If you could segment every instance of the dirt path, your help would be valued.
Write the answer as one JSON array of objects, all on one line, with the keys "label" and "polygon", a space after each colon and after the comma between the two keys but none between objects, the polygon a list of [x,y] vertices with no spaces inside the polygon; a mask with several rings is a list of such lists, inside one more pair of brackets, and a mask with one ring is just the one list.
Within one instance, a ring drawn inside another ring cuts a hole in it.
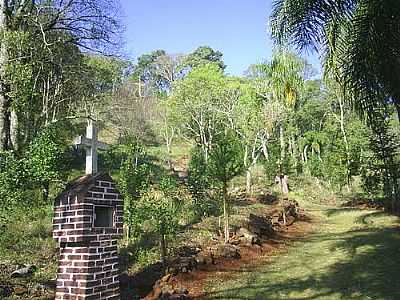
[{"label": "dirt path", "polygon": [[230,280],[214,278],[208,284],[204,299],[348,299],[400,299],[400,232],[398,218],[388,216],[378,211],[365,211],[349,208],[338,208],[314,205],[308,209],[321,220],[320,224],[315,224],[314,233],[304,240],[298,242],[285,253],[281,253],[275,256],[270,256],[257,267],[245,267],[238,269]]}]

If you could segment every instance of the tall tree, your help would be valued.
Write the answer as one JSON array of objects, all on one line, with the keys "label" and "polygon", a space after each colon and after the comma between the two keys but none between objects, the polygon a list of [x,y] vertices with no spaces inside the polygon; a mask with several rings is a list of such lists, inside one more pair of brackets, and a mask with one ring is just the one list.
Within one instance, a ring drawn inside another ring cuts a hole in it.
[{"label": "tall tree", "polygon": [[[301,94],[304,83],[303,73],[305,65],[303,61],[290,52],[283,50],[277,52],[269,63],[257,65],[261,76],[261,79],[264,83],[265,88],[264,95],[266,101],[279,104],[284,108],[281,112],[285,112],[286,115],[295,109]],[[285,173],[284,166],[286,155],[286,147],[284,133],[285,118],[282,118],[279,124],[279,136],[281,153],[279,163],[280,174]]]},{"label": "tall tree", "polygon": [[[277,0],[275,4],[274,11],[272,15],[272,29],[273,35],[279,43],[292,43],[299,48],[312,47],[316,49],[321,49],[325,57],[325,71],[339,77],[337,81],[351,95],[350,99],[361,112],[366,114],[368,123],[376,135],[376,139],[380,139],[383,131],[387,131],[387,124],[381,121],[388,117],[388,107],[393,106],[396,110],[400,121],[400,63],[398,59],[398,50],[400,46],[400,27],[395,17],[400,11],[400,3],[395,0],[382,1],[374,0],[348,0],[344,1],[324,0],[301,1],[291,0]],[[386,181],[392,184],[391,188],[385,188],[387,198],[390,199],[399,194],[397,172],[391,172],[392,167],[385,170],[393,180]],[[395,147],[384,151],[378,151],[387,155],[386,161],[390,161],[394,155]],[[386,138],[391,138],[391,134],[385,134]],[[330,64],[333,60],[340,63]]]},{"label": "tall tree", "polygon": [[166,52],[163,50],[155,50],[150,53],[141,55],[138,59],[137,63],[134,67],[132,74],[131,73],[132,80],[140,82],[147,84],[153,84],[158,82],[158,78],[156,76],[153,63],[160,57],[166,55]]},{"label": "tall tree", "polygon": [[223,54],[219,51],[214,51],[211,47],[207,46],[200,46],[193,52],[189,54],[183,62],[182,64],[182,68],[189,68],[190,70],[197,67],[207,64],[211,63],[215,63],[222,70],[224,70],[226,66],[225,65],[222,59]]},{"label": "tall tree", "polygon": [[192,71],[182,80],[177,82],[174,88],[174,94],[168,100],[168,105],[172,113],[172,119],[176,121],[184,137],[194,140],[203,151],[206,161],[214,140],[219,133],[223,131],[220,123],[221,114],[220,110],[221,104],[225,99],[226,81],[221,69],[216,64],[207,64],[196,68]]},{"label": "tall tree", "polygon": [[225,99],[222,103],[221,107],[221,111],[223,115],[222,121],[226,123],[226,127],[231,128],[240,138],[244,152],[243,159],[243,164],[246,171],[246,192],[251,193],[252,173],[252,169],[256,164],[266,146],[269,136],[268,132],[265,127],[265,122],[263,110],[263,103],[262,98],[257,95],[256,88],[252,85],[250,80],[231,77],[228,77],[225,95]]},{"label": "tall tree", "polygon": [[[29,48],[24,51],[15,53],[13,46],[14,42],[24,43],[28,40],[42,43],[44,48],[51,49],[54,44],[63,45],[74,45],[82,49],[109,53],[113,52],[118,43],[119,32],[120,28],[117,17],[118,11],[117,2],[90,0],[74,0],[66,1],[60,0],[50,1],[34,1],[22,0],[18,1],[2,0],[0,4],[0,30],[1,34],[0,59],[0,149],[11,149],[15,147],[16,135],[19,130],[12,130],[19,127],[18,99],[9,92],[13,89],[13,82],[10,78],[10,67],[22,60],[30,60],[35,53],[31,52]],[[39,74],[31,74],[34,79]],[[25,77],[29,74],[20,74]]]},{"label": "tall tree", "polygon": [[[379,105],[394,104],[400,119],[400,63],[398,59],[398,50],[400,46],[400,27],[395,17],[400,13],[400,3],[395,0],[382,1],[372,0],[348,0],[344,1],[326,0],[299,1],[295,0],[277,0],[274,5],[274,11],[272,15],[272,28],[273,36],[281,43],[289,42],[300,48],[311,47],[315,49],[320,49],[325,56],[334,56],[339,60],[341,68],[340,74],[347,88],[352,91],[357,106],[373,118]],[[326,64],[327,69],[329,72],[329,64]]]},{"label": "tall tree", "polygon": [[216,181],[219,186],[222,198],[223,205],[224,227],[224,238],[225,242],[228,242],[230,236],[229,231],[229,200],[228,185],[231,180],[243,171],[243,156],[241,144],[236,134],[227,130],[223,135],[219,136],[216,140],[213,148],[210,154],[210,158],[207,167],[208,174]]}]

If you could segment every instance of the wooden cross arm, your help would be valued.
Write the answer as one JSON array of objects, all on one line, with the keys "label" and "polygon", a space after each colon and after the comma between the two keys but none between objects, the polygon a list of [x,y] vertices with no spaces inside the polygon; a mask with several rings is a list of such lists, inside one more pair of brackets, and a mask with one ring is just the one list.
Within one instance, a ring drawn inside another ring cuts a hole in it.
[{"label": "wooden cross arm", "polygon": [[[74,144],[77,146],[88,146],[86,147],[92,146],[92,139],[87,138],[84,136],[78,136],[78,137],[74,139]],[[102,142],[97,141],[96,144],[96,148],[102,150],[107,150],[109,147],[110,146]]]}]

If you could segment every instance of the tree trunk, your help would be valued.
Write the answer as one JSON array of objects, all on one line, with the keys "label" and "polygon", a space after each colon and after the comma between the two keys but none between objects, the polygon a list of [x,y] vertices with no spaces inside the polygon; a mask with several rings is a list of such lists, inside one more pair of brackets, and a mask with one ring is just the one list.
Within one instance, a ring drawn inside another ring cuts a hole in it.
[{"label": "tree trunk", "polygon": [[269,161],[269,157],[268,150],[265,139],[261,139],[262,149],[263,154],[266,160]]},{"label": "tree trunk", "polygon": [[250,168],[248,160],[248,146],[245,147],[243,162],[246,169],[246,193],[249,194],[251,189],[251,179]]},{"label": "tree trunk", "polygon": [[8,86],[6,80],[6,69],[8,62],[7,39],[8,37],[6,35],[8,30],[7,13],[7,0],[0,0],[0,32],[1,36],[0,55],[0,150],[8,150],[10,147],[10,126],[11,128],[10,119],[10,100],[7,95],[8,91]]},{"label": "tree trunk", "polygon": [[171,148],[173,139],[175,134],[174,129],[171,129],[171,131],[169,135],[167,124],[166,127],[164,134],[167,151],[167,160],[168,168],[171,169],[173,168],[171,156]]},{"label": "tree trunk", "polygon": [[293,137],[292,144],[294,161],[295,174],[298,175],[298,167],[299,161],[298,163],[299,158],[298,151],[298,145],[297,145],[295,137]]},{"label": "tree trunk", "polygon": [[251,194],[252,178],[251,170],[251,166],[249,166],[246,171],[246,192],[247,194]]},{"label": "tree trunk", "polygon": [[347,180],[347,185],[348,191],[350,191],[351,183],[351,179],[350,164],[351,166],[350,157],[350,153],[349,146],[347,138],[347,136],[345,128],[344,111],[344,107],[342,99],[339,96],[340,116],[340,123],[341,131],[343,136],[343,140],[345,144],[346,154],[346,160],[347,166],[346,170]]},{"label": "tree trunk", "polygon": [[10,116],[10,147],[14,150],[18,152],[21,148],[20,129],[20,127],[18,115],[16,111],[12,109]]},{"label": "tree trunk", "polygon": [[161,257],[161,261],[163,265],[165,265],[167,261],[167,252],[166,239],[164,234],[162,233],[160,237],[160,241]]},{"label": "tree trunk", "polygon": [[224,239],[225,243],[227,243],[229,239],[229,216],[227,206],[228,195],[227,190],[227,184],[225,181],[223,188],[223,204],[224,222]]},{"label": "tree trunk", "polygon": [[130,238],[131,226],[129,225],[127,225],[126,228],[126,238],[128,244],[130,240]]},{"label": "tree trunk", "polygon": [[42,191],[42,197],[43,203],[47,203],[48,202],[49,194],[49,183],[48,181],[44,183],[43,182]]},{"label": "tree trunk", "polygon": [[281,151],[280,158],[280,162],[279,166],[280,170],[280,174],[284,174],[283,165],[285,158],[285,149],[284,132],[283,126],[281,123],[279,127],[280,141],[280,145]]},{"label": "tree trunk", "polygon": [[171,155],[171,146],[168,140],[166,141],[167,153],[167,160],[168,168],[171,170],[173,168],[172,164]]}]

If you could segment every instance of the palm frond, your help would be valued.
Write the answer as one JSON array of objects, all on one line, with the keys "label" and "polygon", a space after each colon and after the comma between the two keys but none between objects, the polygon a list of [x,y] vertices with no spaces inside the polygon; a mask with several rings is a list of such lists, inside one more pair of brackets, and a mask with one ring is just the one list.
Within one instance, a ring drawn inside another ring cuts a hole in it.
[{"label": "palm frond", "polygon": [[276,0],[273,4],[273,10],[271,18],[272,35],[279,44],[287,43],[292,44],[301,49],[311,47],[315,49],[325,41],[325,26],[333,21],[339,22],[345,19],[350,19],[354,12],[356,0],[305,0],[301,1],[295,0]]},{"label": "palm frond", "polygon": [[274,2],[274,11],[272,15],[272,33],[277,42],[295,44],[298,49],[310,48],[322,50],[324,61],[325,74],[333,78],[352,94],[352,99],[359,110],[373,116],[373,112],[380,107],[394,104],[400,117],[400,22],[396,19],[400,12],[400,0],[321,0],[279,0]]}]

